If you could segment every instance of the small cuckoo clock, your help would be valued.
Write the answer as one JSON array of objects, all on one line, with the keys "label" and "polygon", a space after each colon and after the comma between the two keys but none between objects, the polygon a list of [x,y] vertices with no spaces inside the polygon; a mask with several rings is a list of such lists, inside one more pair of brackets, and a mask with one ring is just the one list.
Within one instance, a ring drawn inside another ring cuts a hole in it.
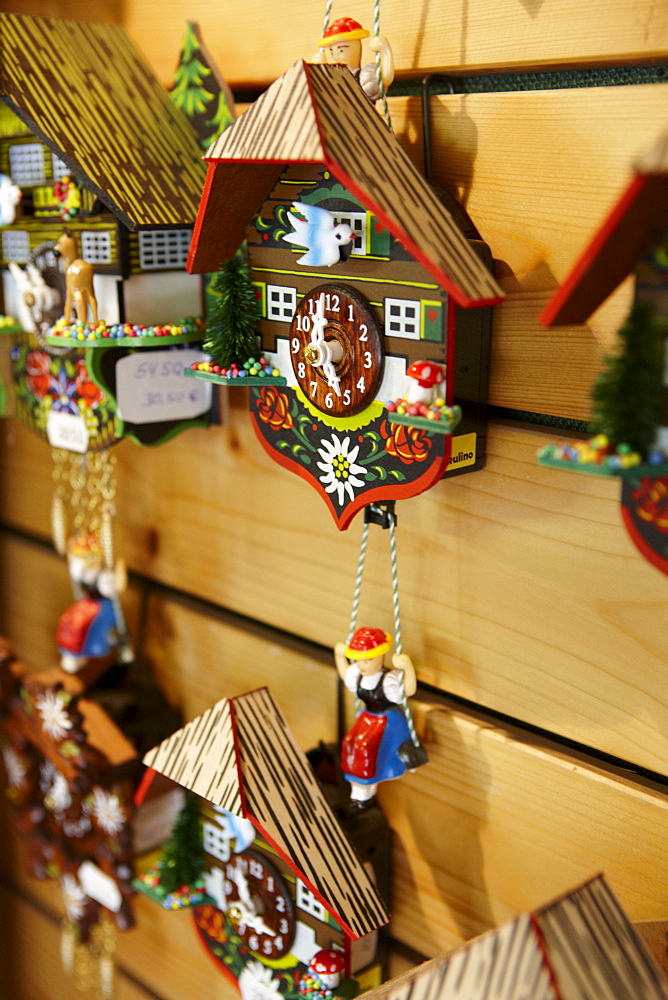
[{"label": "small cuckoo clock", "polygon": [[[345,528],[359,508],[375,502],[413,496],[437,482],[450,464],[457,469],[482,463],[482,434],[471,418],[483,398],[489,343],[490,307],[503,297],[492,275],[489,251],[481,241],[460,228],[461,208],[449,210],[421,177],[345,66],[298,63],[293,66],[207,151],[209,167],[187,266],[194,273],[214,270],[246,241],[248,269],[259,307],[260,353],[271,362],[250,389],[251,418],[260,442],[272,458],[313,485],[326,502],[339,528]],[[193,377],[235,382],[203,365],[190,373]],[[451,439],[463,410],[465,416],[457,439]],[[277,385],[262,376],[280,372]]]},{"label": "small cuckoo clock", "polygon": [[266,688],[221,701],[149,752],[143,759],[150,769],[143,787],[149,786],[154,771],[172,779],[202,799],[202,839],[205,857],[202,879],[208,899],[192,911],[195,926],[210,955],[236,981],[244,997],[277,991],[293,1000],[312,991],[306,980],[316,971],[312,963],[326,962],[325,951],[342,981],[337,995],[354,995],[358,988],[350,977],[362,978],[368,987],[373,984],[376,933],[389,919],[386,906],[322,792],[307,758],[299,749],[282,714]]},{"label": "small cuckoo clock", "polygon": [[[201,281],[185,274],[184,267],[204,172],[195,132],[123,31],[117,26],[3,13],[0,18],[5,57],[0,68],[0,161],[10,166],[8,180],[23,193],[15,214],[0,214],[0,267],[6,307],[20,320],[27,337],[13,349],[13,375],[17,392],[16,414],[55,447],[98,450],[126,435],[143,444],[158,443],[193,423],[207,424],[211,392],[200,393],[182,378],[182,367],[202,355],[188,344],[201,340],[201,328],[190,316],[201,312]],[[144,363],[132,359],[139,346],[149,353]]]},{"label": "small cuckoo clock", "polygon": [[545,326],[584,323],[629,274],[635,274],[634,302],[630,316],[620,332],[621,349],[607,360],[607,368],[593,388],[594,422],[600,432],[588,442],[548,445],[538,454],[541,464],[592,474],[621,476],[622,518],[629,535],[643,556],[664,572],[668,572],[668,338],[666,334],[668,311],[668,133],[664,133],[651,149],[635,161],[633,174],[622,194],[540,317]]}]

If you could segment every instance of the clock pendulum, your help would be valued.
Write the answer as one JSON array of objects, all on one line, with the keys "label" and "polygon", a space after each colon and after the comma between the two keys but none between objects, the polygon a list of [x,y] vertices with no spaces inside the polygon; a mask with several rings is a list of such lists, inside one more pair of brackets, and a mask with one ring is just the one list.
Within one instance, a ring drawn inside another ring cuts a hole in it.
[{"label": "clock pendulum", "polygon": [[[351,805],[364,809],[374,801],[379,783],[399,777],[405,772],[427,763],[427,755],[418,738],[408,704],[408,697],[414,694],[417,686],[415,671],[410,657],[402,652],[402,642],[396,550],[396,518],[392,505],[373,505],[366,509],[351,615],[348,639],[335,647],[335,660],[338,673],[346,688],[356,695],[356,721],[342,741],[341,752],[341,769],[351,788]],[[381,628],[357,627],[360,596],[368,539],[368,526],[372,520],[389,529],[395,639],[395,650],[391,668],[384,667],[384,655],[391,647],[392,637]]]}]

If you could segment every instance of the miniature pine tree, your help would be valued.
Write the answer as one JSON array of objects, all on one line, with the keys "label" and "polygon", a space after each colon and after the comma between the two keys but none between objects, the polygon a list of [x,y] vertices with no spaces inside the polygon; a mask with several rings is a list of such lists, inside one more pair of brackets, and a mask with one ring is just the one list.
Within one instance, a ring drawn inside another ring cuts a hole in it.
[{"label": "miniature pine tree", "polygon": [[170,836],[164,846],[163,852],[158,863],[158,871],[160,886],[166,894],[176,891],[185,885],[191,886],[202,877],[205,859],[200,826],[200,815],[197,797],[188,794],[183,807],[176,818]]},{"label": "miniature pine tree", "polygon": [[203,137],[202,142],[205,148],[229,127],[235,121],[227,95],[222,88],[219,92],[214,114],[204,122],[204,126],[210,130],[207,137]]},{"label": "miniature pine tree", "polygon": [[206,338],[202,348],[210,354],[214,363],[227,370],[234,361],[240,366],[257,353],[258,347],[256,328],[259,316],[256,294],[249,277],[245,261],[241,253],[224,262],[219,269],[213,283],[213,306],[206,327]]},{"label": "miniature pine tree", "polygon": [[605,357],[605,369],[597,378],[592,392],[593,410],[593,427],[595,432],[606,434],[613,445],[626,444],[645,457],[653,444],[661,415],[661,395],[663,339],[655,317],[654,307],[648,303],[636,303],[627,321],[620,331],[620,350],[618,355]]},{"label": "miniature pine tree", "polygon": [[215,95],[204,84],[214,83],[213,79],[209,80],[212,76],[210,68],[199,58],[199,39],[192,23],[187,22],[183,46],[170,95],[173,102],[189,119],[206,111]]}]

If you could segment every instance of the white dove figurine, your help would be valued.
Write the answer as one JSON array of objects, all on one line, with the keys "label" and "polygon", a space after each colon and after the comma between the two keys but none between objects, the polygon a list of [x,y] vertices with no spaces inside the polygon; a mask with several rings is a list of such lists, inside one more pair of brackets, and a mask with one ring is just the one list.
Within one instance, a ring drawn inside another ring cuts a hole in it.
[{"label": "white dove figurine", "polygon": [[307,266],[325,266],[330,267],[341,260],[340,248],[351,243],[353,238],[352,228],[346,223],[336,223],[332,212],[318,206],[297,202],[292,206],[303,218],[288,212],[288,217],[294,228],[293,232],[286,234],[282,239],[298,246],[307,248],[308,252],[298,259],[297,263]]}]

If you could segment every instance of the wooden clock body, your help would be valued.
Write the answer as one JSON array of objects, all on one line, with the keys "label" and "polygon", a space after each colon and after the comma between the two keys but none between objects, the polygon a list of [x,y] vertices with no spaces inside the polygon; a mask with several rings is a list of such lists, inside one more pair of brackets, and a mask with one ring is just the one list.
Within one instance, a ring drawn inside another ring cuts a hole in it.
[{"label": "wooden clock body", "polygon": [[[287,387],[270,386],[251,389],[250,407],[256,434],[272,458],[310,482],[324,498],[339,527],[345,529],[356,512],[369,503],[410,497],[430,487],[443,476],[452,454],[457,471],[483,465],[484,427],[481,417],[484,408],[489,350],[490,309],[461,310],[427,271],[322,165],[299,164],[286,167],[247,230],[249,270],[259,300],[261,345],[287,379]],[[451,436],[391,423],[385,404],[407,392],[406,369],[414,362],[426,359],[447,366],[446,403],[463,405],[464,419],[453,446]],[[306,266],[298,261],[306,252],[283,238],[294,230],[288,215],[297,201],[329,210],[336,224],[349,224],[355,237],[349,257],[329,267]],[[325,341],[337,350],[328,375],[313,359],[313,322],[319,307],[325,311]],[[464,330],[461,347],[456,346],[455,331],[462,323]],[[477,244],[481,257],[488,253],[484,244]]]},{"label": "wooden clock body", "polygon": [[281,857],[263,838],[256,836],[252,844],[238,850],[236,838],[230,836],[223,815],[206,802],[202,802],[203,816],[203,841],[206,854],[205,884],[212,903],[197,907],[194,911],[195,926],[206,949],[217,965],[245,991],[247,978],[252,977],[267,986],[271,982],[280,984],[280,994],[294,1000],[299,997],[299,983],[313,954],[323,948],[338,948],[344,954],[347,968],[351,974],[368,965],[375,952],[372,941],[352,942],[322,904],[295,875]]}]

